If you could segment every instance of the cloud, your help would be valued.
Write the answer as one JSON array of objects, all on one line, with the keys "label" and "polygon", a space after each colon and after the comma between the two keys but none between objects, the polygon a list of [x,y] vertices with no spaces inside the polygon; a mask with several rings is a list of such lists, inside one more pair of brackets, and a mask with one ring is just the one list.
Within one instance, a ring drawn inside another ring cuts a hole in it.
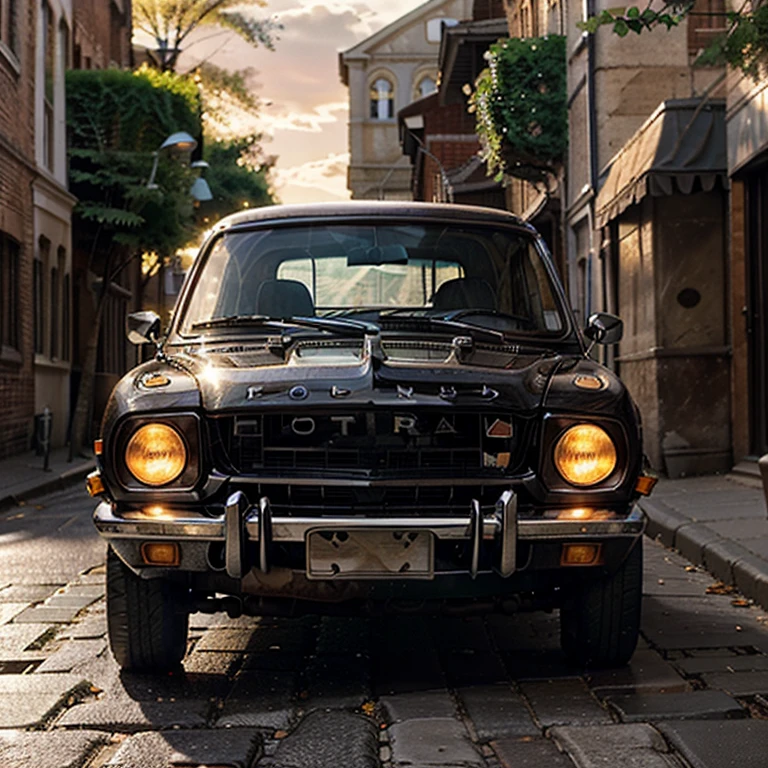
[{"label": "cloud", "polygon": [[296,187],[314,191],[311,199],[319,200],[336,199],[347,199],[349,194],[346,188],[346,176],[349,159],[348,153],[337,153],[318,160],[311,160],[300,165],[288,168],[275,168],[274,180],[277,190],[284,202],[295,202],[308,199],[306,192],[300,193],[296,196],[292,192]]},{"label": "cloud", "polygon": [[259,119],[262,130],[274,135],[280,131],[296,131],[314,133],[321,133],[325,124],[336,123],[343,117],[336,113],[344,113],[344,118],[348,111],[348,103],[340,101],[316,106],[310,111],[294,111],[281,107],[274,109],[268,107],[263,110]]}]

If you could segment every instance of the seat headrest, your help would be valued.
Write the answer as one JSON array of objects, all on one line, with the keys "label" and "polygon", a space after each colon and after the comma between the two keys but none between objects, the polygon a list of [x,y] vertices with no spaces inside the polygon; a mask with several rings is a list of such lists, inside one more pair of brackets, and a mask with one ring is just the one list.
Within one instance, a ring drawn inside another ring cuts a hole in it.
[{"label": "seat headrest", "polygon": [[442,283],[433,296],[433,308],[443,310],[476,309],[483,309],[496,310],[496,298],[492,287],[483,278],[458,278]]},{"label": "seat headrest", "polygon": [[303,283],[295,280],[275,280],[262,281],[256,296],[256,314],[277,318],[304,317],[314,316],[315,310],[312,298],[308,289]]}]

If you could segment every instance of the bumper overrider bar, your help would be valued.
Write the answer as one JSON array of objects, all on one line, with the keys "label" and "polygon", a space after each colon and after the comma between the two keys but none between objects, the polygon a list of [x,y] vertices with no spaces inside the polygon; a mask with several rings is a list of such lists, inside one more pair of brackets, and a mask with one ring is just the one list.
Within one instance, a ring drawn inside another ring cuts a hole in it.
[{"label": "bumper overrider bar", "polygon": [[94,511],[94,524],[105,539],[126,539],[213,542],[224,542],[226,573],[233,578],[242,578],[251,566],[246,556],[248,542],[258,543],[258,562],[252,564],[265,573],[270,569],[271,543],[305,543],[312,532],[385,531],[426,532],[441,540],[469,541],[471,545],[471,577],[477,577],[482,546],[492,546],[497,558],[495,569],[505,578],[515,572],[517,541],[542,541],[639,536],[645,527],[642,513],[637,506],[623,519],[600,520],[518,519],[516,494],[510,489],[500,496],[493,513],[483,515],[479,501],[472,499],[468,517],[395,517],[367,518],[351,516],[322,517],[273,515],[268,497],[263,497],[253,506],[242,491],[236,491],[228,498],[223,516],[213,517],[186,510],[134,510],[120,514],[105,500]]}]

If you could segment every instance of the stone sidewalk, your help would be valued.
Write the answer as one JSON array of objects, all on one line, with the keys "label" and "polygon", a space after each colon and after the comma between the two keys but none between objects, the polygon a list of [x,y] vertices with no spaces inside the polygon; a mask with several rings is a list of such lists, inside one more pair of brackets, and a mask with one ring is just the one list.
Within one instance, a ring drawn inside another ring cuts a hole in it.
[{"label": "stone sidewalk", "polygon": [[704,567],[724,584],[732,586],[764,608],[768,609],[768,516],[764,494],[759,480],[734,475],[697,477],[661,481],[650,497],[641,501],[641,505],[648,517],[647,535],[678,551],[691,562]]},{"label": "stone sidewalk", "polygon": [[32,451],[0,461],[0,511],[33,497],[38,496],[82,480],[95,466],[94,459],[78,458],[68,461],[68,446],[52,450],[49,460],[49,471],[43,471],[43,456],[37,456]]}]

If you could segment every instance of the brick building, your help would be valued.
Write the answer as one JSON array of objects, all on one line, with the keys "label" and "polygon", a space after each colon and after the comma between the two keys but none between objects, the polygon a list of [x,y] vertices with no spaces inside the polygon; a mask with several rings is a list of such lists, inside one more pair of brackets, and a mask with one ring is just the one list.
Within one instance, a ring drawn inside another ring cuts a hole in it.
[{"label": "brick building", "polygon": [[34,409],[32,282],[34,244],[33,215],[33,183],[36,173],[35,152],[34,99],[36,36],[36,3],[26,7],[16,0],[0,0],[0,457],[24,450],[28,445]]},{"label": "brick building", "polygon": [[507,34],[502,4],[482,1],[474,3],[472,19],[444,29],[438,58],[439,86],[435,93],[415,101],[398,113],[403,152],[410,157],[412,169],[412,193],[415,200],[452,202],[505,208],[506,202],[503,186],[487,176],[486,166],[479,156],[480,145],[476,131],[474,115],[468,112],[465,84],[472,83],[486,64],[483,56],[489,45]]},{"label": "brick building", "polygon": [[35,418],[46,406],[53,412],[52,445],[63,445],[67,438],[72,397],[71,377],[77,346],[72,327],[81,314],[75,302],[87,280],[79,271],[80,284],[76,284],[77,268],[72,246],[72,210],[77,200],[67,191],[67,170],[65,73],[75,62],[75,66],[125,66],[130,64],[130,0],[44,0],[40,3],[24,3],[20,0],[0,0],[0,458],[25,451],[36,441]]},{"label": "brick building", "polygon": [[73,69],[101,69],[110,67],[127,68],[133,66],[131,39],[132,34],[131,17],[131,0],[73,0],[74,19],[73,38]]}]

